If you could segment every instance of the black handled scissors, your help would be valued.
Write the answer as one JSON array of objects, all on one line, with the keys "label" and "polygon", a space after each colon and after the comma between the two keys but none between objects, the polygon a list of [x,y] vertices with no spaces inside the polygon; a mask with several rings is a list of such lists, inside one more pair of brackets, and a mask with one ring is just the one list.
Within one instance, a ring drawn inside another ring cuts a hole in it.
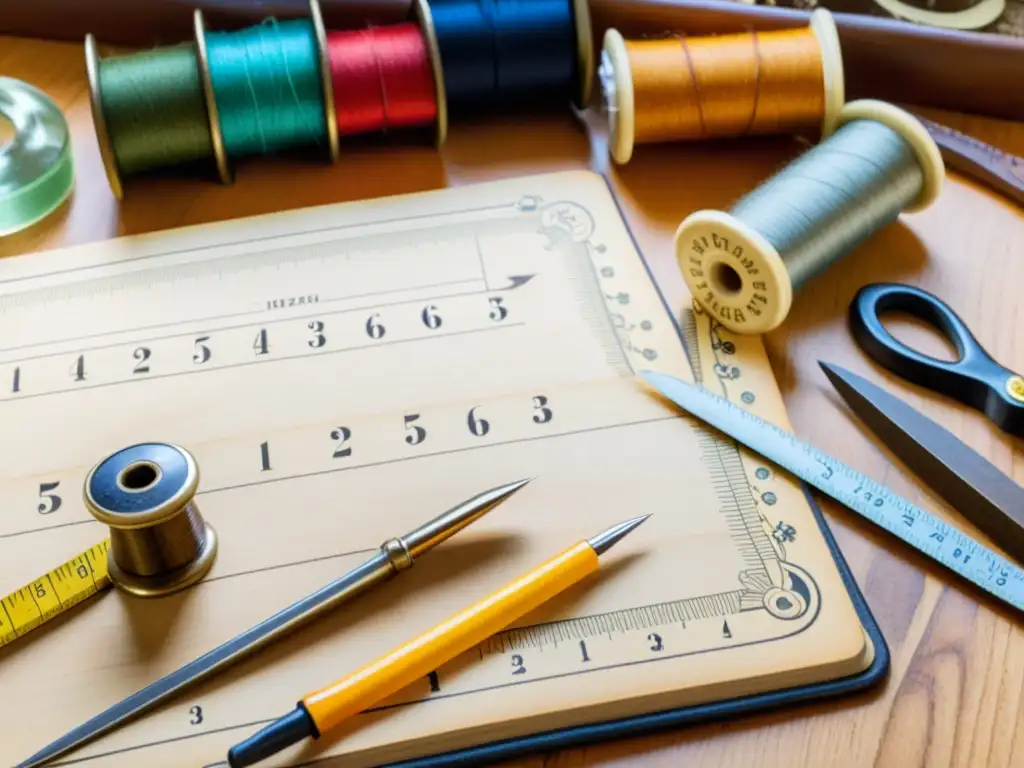
[{"label": "black handled scissors", "polygon": [[[906,380],[953,398],[982,412],[999,428],[1015,436],[1024,435],[1024,378],[995,361],[979,343],[962,320],[949,306],[933,295],[919,288],[897,283],[876,283],[863,287],[856,295],[850,307],[849,320],[854,338],[861,348],[877,362]],[[926,322],[944,334],[957,349],[958,359],[952,362],[938,359],[917,351],[893,337],[882,324],[880,315],[891,310],[902,311]]]}]

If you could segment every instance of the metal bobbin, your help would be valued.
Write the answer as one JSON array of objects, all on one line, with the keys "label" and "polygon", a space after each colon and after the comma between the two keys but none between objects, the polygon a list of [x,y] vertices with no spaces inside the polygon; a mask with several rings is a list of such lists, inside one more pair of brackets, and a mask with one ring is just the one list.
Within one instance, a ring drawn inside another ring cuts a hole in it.
[{"label": "metal bobbin", "polygon": [[179,446],[161,443],[142,443],[122,449],[98,463],[87,476],[84,488],[85,503],[93,517],[110,527],[111,546],[108,552],[108,568],[113,585],[130,594],[142,597],[160,597],[183,589],[202,579],[212,566],[217,550],[216,532],[203,518],[193,500],[200,480],[198,467],[191,454]]}]

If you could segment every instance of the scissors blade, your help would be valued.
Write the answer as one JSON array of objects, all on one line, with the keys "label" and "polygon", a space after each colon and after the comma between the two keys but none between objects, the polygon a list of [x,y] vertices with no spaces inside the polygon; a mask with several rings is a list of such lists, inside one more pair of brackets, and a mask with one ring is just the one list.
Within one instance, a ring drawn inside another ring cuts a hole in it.
[{"label": "scissors blade", "polygon": [[932,488],[955,509],[1013,558],[1024,562],[1024,489],[991,463],[943,427],[880,387],[841,367],[819,361],[820,365],[837,391],[856,414],[903,463]]}]

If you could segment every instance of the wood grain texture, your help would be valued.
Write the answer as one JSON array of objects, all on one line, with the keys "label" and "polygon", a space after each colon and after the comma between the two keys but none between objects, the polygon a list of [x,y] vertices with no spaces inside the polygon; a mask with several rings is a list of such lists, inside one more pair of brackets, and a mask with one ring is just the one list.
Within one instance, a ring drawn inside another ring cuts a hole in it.
[{"label": "wood grain texture", "polygon": [[[35,229],[0,241],[1,256],[220,219],[551,170],[589,167],[609,175],[637,241],[672,307],[681,308],[687,298],[672,252],[672,235],[681,219],[696,208],[727,206],[800,150],[785,138],[641,148],[627,167],[610,166],[601,116],[591,112],[583,124],[569,113],[518,120],[513,117],[450,126],[449,142],[440,153],[428,147],[364,144],[347,150],[335,167],[310,159],[261,159],[239,164],[236,185],[226,188],[210,180],[172,178],[128,181],[125,201],[119,207],[107,187],[92,127],[80,45],[0,38],[0,73],[26,80],[47,91],[67,113],[73,133],[77,187],[70,204]],[[823,509],[892,649],[893,661],[889,682],[869,695],[730,722],[634,738],[514,761],[513,768],[596,766],[773,766],[1020,767],[1024,748],[1024,624],[835,503],[821,499]],[[941,422],[1019,481],[1024,481],[1020,444],[993,429],[982,416],[893,378],[858,352],[846,327],[846,310],[856,290],[869,281],[898,280],[922,286],[949,301],[998,361],[1024,370],[1023,304],[1018,300],[1024,277],[1024,210],[980,184],[951,174],[937,204],[886,229],[797,295],[788,321],[764,339],[797,433],[915,501],[957,519],[859,426],[830,388],[816,361],[830,360],[883,384]],[[928,116],[1013,154],[1024,154],[1024,126],[949,113],[927,112]],[[913,341],[925,333],[918,326],[904,325],[900,337]]]}]

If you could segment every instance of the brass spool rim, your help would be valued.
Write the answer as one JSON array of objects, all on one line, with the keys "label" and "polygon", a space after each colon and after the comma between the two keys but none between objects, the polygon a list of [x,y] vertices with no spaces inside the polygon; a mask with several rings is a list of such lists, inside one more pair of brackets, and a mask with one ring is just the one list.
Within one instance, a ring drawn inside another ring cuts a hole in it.
[{"label": "brass spool rim", "polygon": [[331,162],[337,162],[340,152],[338,128],[326,32],[321,10],[318,0],[308,0],[311,19],[317,43],[321,74],[321,83]]},{"label": "brass spool rim", "polygon": [[197,67],[202,87],[215,159],[221,183],[228,184],[233,183],[233,175],[226,153],[210,71],[204,19],[201,9],[196,8],[193,14],[194,43],[197,62]]},{"label": "brass spool rim", "polygon": [[194,585],[208,574],[216,558],[219,545],[218,538],[215,530],[209,523],[204,521],[202,544],[195,558],[185,566],[166,573],[153,576],[143,576],[124,571],[114,559],[113,548],[109,549],[107,555],[108,572],[113,585],[120,590],[133,596],[147,598],[162,597]]},{"label": "brass spool rim", "polygon": [[572,0],[577,42],[577,62],[579,82],[579,86],[574,98],[576,105],[579,109],[584,109],[590,101],[593,89],[594,71],[594,48],[592,24],[589,6],[589,0]]},{"label": "brass spool rim", "polygon": [[428,0],[414,0],[414,14],[427,44],[435,88],[435,97],[437,113],[435,123],[435,146],[439,148],[444,145],[447,137],[448,119],[446,89],[440,50],[432,15]]},{"label": "brass spool rim", "polygon": [[[172,497],[155,507],[146,511],[129,515],[108,511],[97,502],[91,492],[92,481],[97,471],[111,459],[110,455],[97,463],[86,476],[84,484],[84,500],[89,511],[96,520],[114,529],[127,532],[155,527],[180,514],[185,514],[191,506],[199,484],[200,476],[198,465],[190,452],[175,444],[165,443],[164,445],[178,452],[183,458],[187,466],[188,480]],[[127,446],[116,453],[120,453],[134,446]],[[127,467],[119,474],[124,474]]]},{"label": "brass spool rim", "polygon": [[99,54],[96,39],[92,33],[87,33],[84,46],[85,63],[90,97],[90,105],[94,128],[105,173],[110,187],[116,199],[123,200],[123,187],[116,161],[102,104],[100,77],[101,58]]}]

